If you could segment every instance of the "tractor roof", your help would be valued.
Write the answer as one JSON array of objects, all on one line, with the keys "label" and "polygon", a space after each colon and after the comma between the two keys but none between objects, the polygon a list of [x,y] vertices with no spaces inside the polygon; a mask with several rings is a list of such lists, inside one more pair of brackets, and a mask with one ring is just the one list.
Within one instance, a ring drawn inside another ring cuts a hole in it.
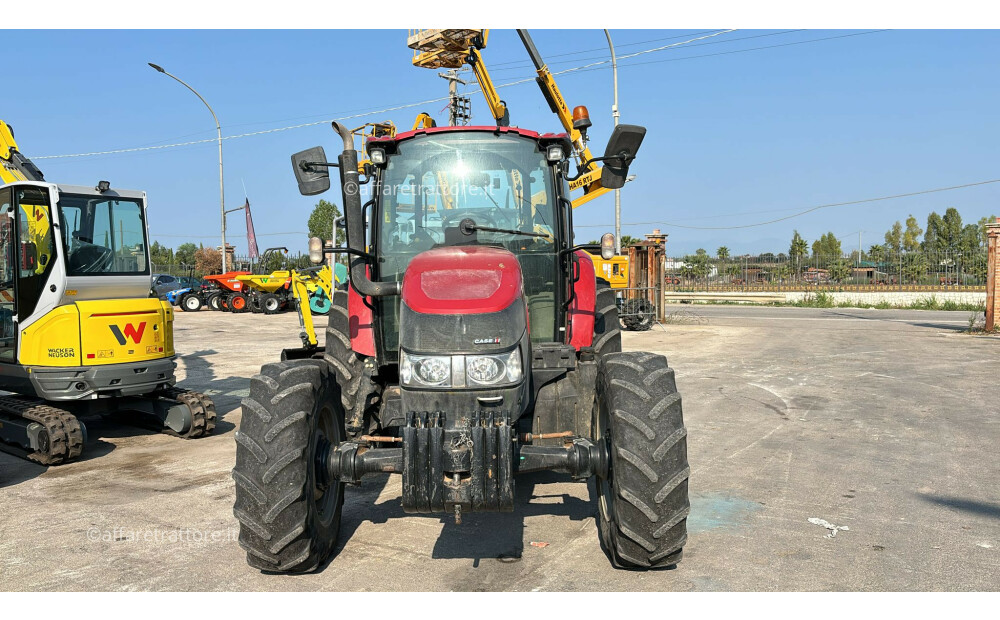
[{"label": "tractor roof", "polygon": [[516,134],[533,140],[546,141],[558,141],[569,140],[566,133],[549,133],[541,134],[537,132],[516,127],[476,126],[440,126],[429,128],[423,128],[399,133],[393,136],[372,137],[368,139],[367,144],[386,143],[395,143],[421,135],[465,131],[471,131]]}]

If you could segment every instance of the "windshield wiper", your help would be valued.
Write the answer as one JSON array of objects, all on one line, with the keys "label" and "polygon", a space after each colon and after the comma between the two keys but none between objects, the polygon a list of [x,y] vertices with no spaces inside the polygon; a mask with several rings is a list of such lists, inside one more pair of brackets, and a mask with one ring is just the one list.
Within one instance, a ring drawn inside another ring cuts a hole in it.
[{"label": "windshield wiper", "polygon": [[544,233],[538,233],[509,229],[480,226],[475,223],[471,218],[465,218],[460,222],[459,227],[461,232],[466,235],[470,235],[477,231],[492,232],[502,233],[548,239],[552,239],[551,235]]}]

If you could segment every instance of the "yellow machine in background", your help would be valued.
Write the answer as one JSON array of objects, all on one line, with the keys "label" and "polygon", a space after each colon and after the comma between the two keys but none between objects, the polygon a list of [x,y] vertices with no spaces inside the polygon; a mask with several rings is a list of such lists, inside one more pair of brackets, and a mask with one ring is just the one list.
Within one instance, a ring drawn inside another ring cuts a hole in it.
[{"label": "yellow machine in background", "polygon": [[59,185],[45,181],[41,172],[19,151],[10,126],[0,120],[0,269],[0,389],[19,395],[0,396],[0,439],[31,459],[51,466],[79,457],[86,441],[86,429],[77,414],[131,413],[156,424],[161,431],[190,439],[213,432],[216,417],[214,405],[207,396],[174,387],[173,311],[169,304],[147,297],[150,281],[145,192],[112,189],[104,180],[93,187]]},{"label": "yellow machine in background", "polygon": [[[488,106],[498,126],[509,126],[509,111],[505,103],[499,96],[486,68],[480,50],[485,49],[488,39],[489,29],[422,29],[410,31],[407,44],[414,52],[412,63],[418,67],[434,69],[445,68],[457,69],[467,64],[472,68]],[[592,124],[585,106],[578,106],[571,111],[556,83],[554,77],[535,46],[527,30],[518,28],[518,33],[536,69],[538,85],[552,112],[556,114],[572,142],[578,175],[569,182],[570,191],[583,190],[583,195],[573,200],[573,206],[577,207],[609,191],[601,185],[601,166],[587,147],[587,130]]]}]

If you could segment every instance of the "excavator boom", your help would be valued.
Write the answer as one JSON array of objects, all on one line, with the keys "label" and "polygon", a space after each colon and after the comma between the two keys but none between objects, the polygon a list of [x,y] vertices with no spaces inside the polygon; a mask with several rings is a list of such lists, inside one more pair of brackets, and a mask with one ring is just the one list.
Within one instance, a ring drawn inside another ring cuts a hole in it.
[{"label": "excavator boom", "polygon": [[0,119],[0,184],[12,183],[19,181],[34,181],[43,182],[44,178],[42,172],[26,157],[19,152],[13,133],[13,128]]}]

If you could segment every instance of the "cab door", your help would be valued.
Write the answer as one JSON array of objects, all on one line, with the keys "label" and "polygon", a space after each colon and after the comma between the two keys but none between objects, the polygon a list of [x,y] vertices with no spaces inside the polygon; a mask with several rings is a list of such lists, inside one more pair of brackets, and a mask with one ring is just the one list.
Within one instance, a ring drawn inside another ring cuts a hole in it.
[{"label": "cab door", "polygon": [[56,247],[49,190],[44,187],[17,185],[0,190],[0,299],[0,362],[17,362],[18,325],[33,314],[55,261]]},{"label": "cab door", "polygon": [[11,188],[0,189],[0,362],[12,362],[16,360],[17,329],[14,321],[15,311],[15,254],[16,240],[15,225],[16,217],[13,208]]}]

